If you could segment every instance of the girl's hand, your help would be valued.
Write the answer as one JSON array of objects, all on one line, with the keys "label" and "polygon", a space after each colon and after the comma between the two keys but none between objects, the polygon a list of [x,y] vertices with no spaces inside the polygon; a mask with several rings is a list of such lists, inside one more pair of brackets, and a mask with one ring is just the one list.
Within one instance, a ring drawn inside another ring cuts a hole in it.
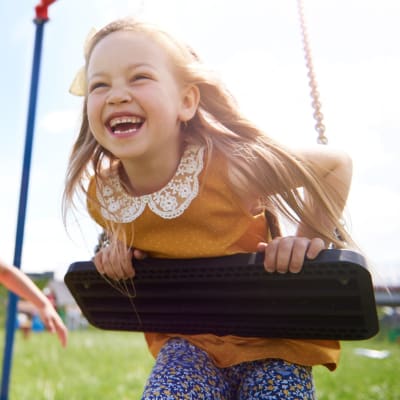
[{"label": "girl's hand", "polygon": [[304,237],[287,236],[289,237],[277,237],[268,243],[262,242],[258,243],[257,251],[265,253],[264,262],[265,271],[270,272],[286,273],[288,272],[297,273],[301,271],[305,258],[313,259],[326,247],[322,239],[318,238],[309,239]]},{"label": "girl's hand", "polygon": [[57,333],[57,334],[62,346],[65,347],[67,343],[67,335],[68,331],[62,320],[54,307],[50,302],[46,302],[46,303],[43,307],[38,309],[40,317],[44,324],[47,330],[52,333]]},{"label": "girl's hand", "polygon": [[115,280],[120,280],[132,278],[135,276],[135,271],[132,264],[132,258],[141,259],[146,257],[147,254],[137,249],[127,248],[125,244],[121,242],[117,242],[117,246],[115,247],[111,245],[101,249],[94,257],[93,261],[99,273]]}]

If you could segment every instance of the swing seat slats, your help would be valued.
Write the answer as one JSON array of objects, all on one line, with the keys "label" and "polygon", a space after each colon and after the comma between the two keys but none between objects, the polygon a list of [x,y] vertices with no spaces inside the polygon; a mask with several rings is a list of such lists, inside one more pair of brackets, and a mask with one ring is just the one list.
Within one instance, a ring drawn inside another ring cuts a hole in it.
[{"label": "swing seat slats", "polygon": [[301,273],[271,274],[264,271],[262,254],[243,254],[214,258],[192,259],[155,259],[135,260],[134,294],[131,282],[125,281],[126,287],[130,287],[131,296],[123,293],[98,273],[92,262],[84,261],[71,264],[64,278],[66,284],[88,322],[100,329],[114,330],[188,334],[212,333],[220,336],[229,334],[254,337],[275,337],[315,339],[362,340],[374,336],[378,331],[378,319],[371,276],[361,255],[353,251],[332,249],[322,251],[315,260],[306,260]]}]

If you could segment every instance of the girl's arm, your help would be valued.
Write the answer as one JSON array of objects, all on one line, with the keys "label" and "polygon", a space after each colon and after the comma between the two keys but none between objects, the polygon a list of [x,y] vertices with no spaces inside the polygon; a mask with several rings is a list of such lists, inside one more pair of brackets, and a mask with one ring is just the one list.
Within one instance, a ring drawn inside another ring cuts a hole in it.
[{"label": "girl's arm", "polygon": [[[305,257],[313,259],[328,245],[320,238],[311,229],[300,223],[297,228],[295,236],[281,238],[281,237],[276,238],[269,243],[259,242],[257,250],[261,252],[265,252],[264,263],[265,269],[269,272],[276,272],[285,273],[289,271],[295,273],[300,271],[304,262]],[[352,174],[352,162],[349,156],[342,152],[319,146],[318,148],[296,152],[300,157],[313,165],[319,179],[323,180],[329,187],[334,187],[340,198],[337,206],[343,211],[349,193]],[[317,221],[322,219],[324,215],[323,210],[314,205],[313,209],[315,213],[314,219]],[[307,193],[304,193],[305,201],[308,202]],[[332,230],[336,227],[332,226]]]},{"label": "girl's arm", "polygon": [[52,333],[56,332],[62,345],[65,347],[67,342],[67,329],[54,307],[49,300],[40,290],[27,275],[15,267],[7,264],[0,260],[0,282],[9,290],[35,305],[39,312],[41,318],[47,329]]},{"label": "girl's arm", "polygon": [[[312,164],[319,177],[320,180],[325,182],[326,186],[334,188],[338,196],[336,203],[338,209],[343,211],[349,194],[352,176],[352,160],[346,153],[323,146],[319,146],[309,150],[304,150],[300,152],[301,156]],[[315,236],[315,233],[300,223],[297,230],[297,236],[303,236],[311,238]],[[316,220],[321,220],[324,216],[324,211],[317,206],[313,205]],[[305,201],[309,202],[306,191],[304,194]],[[332,231],[336,228],[332,225]]]}]

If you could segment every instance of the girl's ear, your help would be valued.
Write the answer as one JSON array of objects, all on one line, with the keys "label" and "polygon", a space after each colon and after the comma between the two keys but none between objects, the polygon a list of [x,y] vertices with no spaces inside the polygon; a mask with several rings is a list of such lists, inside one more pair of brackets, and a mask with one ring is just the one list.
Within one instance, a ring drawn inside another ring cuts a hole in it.
[{"label": "girl's ear", "polygon": [[179,114],[179,118],[182,122],[189,121],[195,114],[197,110],[200,100],[200,93],[199,88],[195,85],[191,85],[185,87],[182,92],[182,99],[181,108]]}]

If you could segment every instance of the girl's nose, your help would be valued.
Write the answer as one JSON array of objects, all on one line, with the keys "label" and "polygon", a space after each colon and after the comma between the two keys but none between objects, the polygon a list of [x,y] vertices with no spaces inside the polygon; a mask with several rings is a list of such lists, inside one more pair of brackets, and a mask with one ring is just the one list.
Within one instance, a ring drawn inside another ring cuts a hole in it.
[{"label": "girl's nose", "polygon": [[113,104],[126,103],[131,101],[133,97],[132,96],[128,89],[122,88],[113,88],[109,93],[108,98],[107,96],[107,101],[109,104]]}]

